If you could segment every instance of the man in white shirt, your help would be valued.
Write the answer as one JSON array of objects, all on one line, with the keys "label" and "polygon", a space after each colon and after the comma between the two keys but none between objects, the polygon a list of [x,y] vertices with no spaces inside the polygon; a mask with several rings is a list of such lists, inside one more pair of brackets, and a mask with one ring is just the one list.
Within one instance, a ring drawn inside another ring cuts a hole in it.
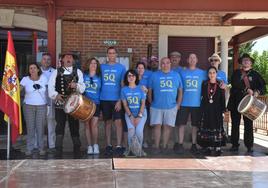
[{"label": "man in white shirt", "polygon": [[[47,95],[47,118],[48,144],[49,152],[55,153],[55,141],[56,137],[55,130],[56,125],[55,122],[55,114],[54,105],[54,101],[49,98],[48,97],[48,92]],[[43,75],[49,80],[50,77],[55,70],[52,66],[51,68],[51,57],[50,53],[44,53],[42,54],[41,65],[41,70]]]},{"label": "man in white shirt", "polygon": [[63,145],[63,140],[66,120],[68,119],[69,127],[73,143],[73,151],[76,156],[80,153],[80,148],[81,144],[79,136],[79,120],[74,118],[68,114],[65,113],[63,109],[66,98],[72,93],[75,92],[83,93],[85,89],[85,86],[83,78],[83,73],[73,65],[74,59],[73,53],[69,52],[62,55],[62,62],[61,67],[57,68],[57,70],[53,72],[49,80],[48,88],[49,96],[51,99],[55,100],[55,108],[56,130],[56,140],[55,147],[56,145],[57,154],[59,157],[62,155]]}]

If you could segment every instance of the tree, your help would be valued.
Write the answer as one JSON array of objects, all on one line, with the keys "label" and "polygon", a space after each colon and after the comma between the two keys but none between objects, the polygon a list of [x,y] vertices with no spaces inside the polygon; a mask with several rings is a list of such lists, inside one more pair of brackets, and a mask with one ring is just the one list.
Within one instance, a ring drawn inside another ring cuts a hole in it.
[{"label": "tree", "polygon": [[252,53],[252,49],[255,45],[257,42],[257,41],[253,42],[248,42],[244,44],[240,45],[239,50],[239,56],[240,56],[245,53],[251,54]]},{"label": "tree", "polygon": [[255,70],[261,74],[261,75],[264,79],[266,83],[266,92],[268,92],[268,51],[263,51],[261,55],[260,56],[256,50],[253,54],[251,54],[254,59],[255,59],[255,63],[253,65],[254,70]]}]

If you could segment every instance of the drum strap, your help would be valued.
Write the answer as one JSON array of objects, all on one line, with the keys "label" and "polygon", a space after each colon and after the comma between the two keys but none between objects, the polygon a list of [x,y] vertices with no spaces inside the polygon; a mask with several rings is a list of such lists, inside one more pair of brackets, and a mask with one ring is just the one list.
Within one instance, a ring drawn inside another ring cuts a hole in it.
[{"label": "drum strap", "polygon": [[247,73],[245,71],[241,70],[242,71],[242,75],[244,83],[246,87],[245,91],[246,90],[250,88],[250,86],[249,79]]}]

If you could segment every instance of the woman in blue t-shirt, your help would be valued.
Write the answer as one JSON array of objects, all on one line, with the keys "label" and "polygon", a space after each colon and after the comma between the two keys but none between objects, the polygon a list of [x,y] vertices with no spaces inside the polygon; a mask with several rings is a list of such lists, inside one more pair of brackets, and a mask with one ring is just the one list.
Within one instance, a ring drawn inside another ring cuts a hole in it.
[{"label": "woman in blue t-shirt", "polygon": [[125,111],[125,119],[127,124],[128,130],[128,143],[130,147],[132,144],[132,137],[136,134],[139,144],[140,148],[139,149],[141,152],[142,157],[146,154],[142,151],[143,135],[143,131],[147,116],[145,105],[146,94],[138,84],[139,84],[138,75],[135,70],[128,70],[125,75],[124,77],[124,81],[125,87],[122,88],[121,93],[121,100],[122,100]]},{"label": "woman in blue t-shirt", "polygon": [[98,121],[100,113],[100,97],[101,81],[100,74],[101,76],[100,69],[100,65],[99,61],[95,58],[90,58],[92,59],[88,59],[85,65],[86,70],[84,72],[84,82],[86,86],[84,94],[87,98],[94,102],[96,106],[96,111],[92,118],[87,122],[85,123],[86,129],[86,135],[88,144],[88,148],[87,153],[90,154],[99,154],[98,135]]},{"label": "woman in blue t-shirt", "polygon": [[[145,93],[147,94],[148,92],[148,86],[150,77],[152,73],[150,70],[146,69],[146,66],[144,62],[138,62],[136,65],[136,69],[139,79],[139,84],[142,88]],[[144,148],[148,148],[148,143],[150,143],[150,141],[153,140],[152,135],[152,129],[149,125],[150,120],[149,117],[150,117],[149,113],[150,105],[148,101],[149,100],[146,100],[146,104],[147,116],[148,117],[146,121],[144,129],[144,133],[145,137],[143,145]],[[149,139],[151,138],[151,140]]]}]

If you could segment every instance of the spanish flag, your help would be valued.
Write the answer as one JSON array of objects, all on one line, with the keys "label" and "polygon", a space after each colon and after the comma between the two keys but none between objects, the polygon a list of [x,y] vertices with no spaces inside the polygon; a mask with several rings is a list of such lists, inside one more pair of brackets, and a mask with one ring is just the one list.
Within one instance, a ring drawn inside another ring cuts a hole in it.
[{"label": "spanish flag", "polygon": [[0,110],[2,111],[9,117],[11,126],[11,137],[12,143],[15,143],[18,136],[18,135],[22,133],[22,122],[21,113],[20,92],[20,85],[18,75],[18,71],[16,61],[16,56],[12,36],[10,31],[8,31],[8,41],[6,55],[4,70],[2,82],[2,85],[0,89]]}]

